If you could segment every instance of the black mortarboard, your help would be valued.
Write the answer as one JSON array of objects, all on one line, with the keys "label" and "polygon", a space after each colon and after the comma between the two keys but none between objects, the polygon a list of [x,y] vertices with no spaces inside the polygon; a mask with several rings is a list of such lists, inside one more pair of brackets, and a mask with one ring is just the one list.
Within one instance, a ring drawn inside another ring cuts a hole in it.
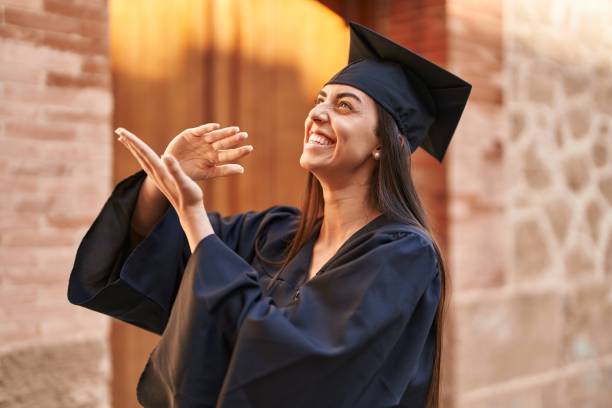
[{"label": "black mortarboard", "polygon": [[470,84],[435,64],[362,25],[350,22],[350,47],[348,64],[330,79],[327,84],[343,84],[356,87],[370,96],[393,116],[401,132],[408,139],[412,153],[420,146],[441,162],[462,114],[472,87]]}]

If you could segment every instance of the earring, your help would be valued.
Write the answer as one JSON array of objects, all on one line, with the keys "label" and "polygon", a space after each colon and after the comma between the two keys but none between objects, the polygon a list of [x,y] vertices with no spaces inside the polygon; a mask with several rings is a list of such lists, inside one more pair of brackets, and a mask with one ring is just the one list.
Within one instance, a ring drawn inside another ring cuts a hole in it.
[{"label": "earring", "polygon": [[377,151],[373,153],[373,155],[374,159],[378,160],[380,157],[380,152]]}]

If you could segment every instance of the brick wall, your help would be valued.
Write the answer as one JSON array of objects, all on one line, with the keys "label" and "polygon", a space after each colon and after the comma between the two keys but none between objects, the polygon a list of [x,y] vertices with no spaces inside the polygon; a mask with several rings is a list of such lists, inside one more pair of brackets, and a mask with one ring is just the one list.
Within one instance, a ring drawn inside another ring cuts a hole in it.
[{"label": "brick wall", "polygon": [[107,343],[108,319],[70,305],[66,298],[67,282],[77,245],[110,191],[111,185],[111,119],[112,104],[107,32],[107,2],[78,0],[0,0],[0,209],[0,341],[0,405],[13,407],[40,406],[51,407],[108,406],[109,353]]},{"label": "brick wall", "polygon": [[[389,37],[419,54],[442,66],[445,66],[447,49],[445,30],[445,0],[393,1],[388,0],[383,2],[375,2],[378,6],[376,28]],[[434,233],[442,248],[446,247],[447,238],[446,231],[446,175],[445,164],[441,164],[427,153],[418,148],[412,160],[413,178],[430,219]]]},{"label": "brick wall", "polygon": [[[446,5],[444,0],[431,0],[409,1],[386,0],[381,2],[374,2],[377,6],[376,19],[376,29],[420,55],[441,66],[446,66],[447,48]],[[434,235],[446,255],[449,251],[448,246],[447,207],[447,175],[448,151],[442,164],[421,149],[417,149],[411,160],[411,171],[418,192],[429,218]],[[441,403],[445,408],[452,403],[453,391],[453,378],[450,374],[453,366],[452,329],[452,317],[448,315],[444,340],[446,344],[441,377]]]}]

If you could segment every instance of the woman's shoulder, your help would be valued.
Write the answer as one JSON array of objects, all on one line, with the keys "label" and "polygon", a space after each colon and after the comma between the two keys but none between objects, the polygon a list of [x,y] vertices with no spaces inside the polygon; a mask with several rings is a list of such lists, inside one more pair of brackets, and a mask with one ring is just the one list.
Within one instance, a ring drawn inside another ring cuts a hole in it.
[{"label": "woman's shoulder", "polygon": [[274,226],[286,227],[297,223],[301,215],[301,211],[299,208],[285,204],[279,204],[268,207],[261,212],[262,216],[262,227],[266,227],[268,228]]},{"label": "woman's shoulder", "polygon": [[377,267],[388,271],[382,279],[391,284],[406,285],[410,287],[416,287],[423,288],[439,276],[441,262],[433,239],[428,231],[420,227],[402,222],[390,222],[378,228],[376,233],[378,237],[370,244],[372,251],[364,255],[368,263],[376,263]]},{"label": "woman's shoulder", "polygon": [[433,239],[430,233],[425,229],[416,225],[405,222],[406,221],[396,220],[385,214],[384,216],[383,214],[384,220],[376,230],[377,233],[384,235],[393,240],[400,240],[404,242],[410,242],[426,246],[434,247]]},{"label": "woman's shoulder", "polygon": [[270,221],[274,220],[277,221],[283,220],[286,221],[295,218],[299,217],[301,214],[301,210],[297,207],[286,204],[277,204],[269,207],[262,211],[267,216]]},{"label": "woman's shoulder", "polygon": [[277,204],[269,207],[260,212],[262,217],[258,233],[259,236],[265,235],[266,236],[271,235],[276,238],[278,238],[296,230],[302,213],[299,208],[285,204]]},{"label": "woman's shoulder", "polygon": [[376,230],[379,240],[378,245],[384,246],[384,257],[390,262],[399,262],[402,258],[411,259],[417,257],[423,257],[431,259],[435,265],[439,264],[438,254],[434,240],[429,231],[419,226],[401,221],[397,221],[387,217],[385,222]]}]

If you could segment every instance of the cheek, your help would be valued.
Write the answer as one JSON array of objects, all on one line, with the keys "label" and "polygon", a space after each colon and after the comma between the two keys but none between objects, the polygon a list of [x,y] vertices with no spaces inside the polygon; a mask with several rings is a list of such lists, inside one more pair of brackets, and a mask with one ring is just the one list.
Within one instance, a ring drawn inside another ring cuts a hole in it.
[{"label": "cheek", "polygon": [[340,151],[347,153],[352,156],[359,157],[370,154],[371,150],[375,148],[378,139],[372,134],[365,131],[368,128],[362,124],[358,124],[349,126],[346,124],[338,124],[335,129],[339,141],[338,146]]}]

